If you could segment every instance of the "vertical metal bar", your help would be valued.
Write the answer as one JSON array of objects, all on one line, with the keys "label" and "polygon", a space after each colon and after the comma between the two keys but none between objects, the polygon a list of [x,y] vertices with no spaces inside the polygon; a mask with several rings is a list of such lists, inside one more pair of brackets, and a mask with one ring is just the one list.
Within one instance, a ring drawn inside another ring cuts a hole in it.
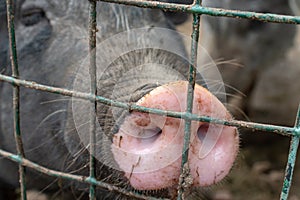
[{"label": "vertical metal bar", "polygon": [[[10,56],[12,71],[12,77],[17,78],[19,78],[19,74],[17,57],[16,44],[15,36],[14,17],[14,1],[12,0],[6,0],[7,10],[7,15],[8,29],[10,48]],[[14,130],[14,134],[18,156],[22,158],[26,156],[25,155],[22,142],[20,126],[20,91],[19,86],[15,85],[13,87],[13,110]],[[19,178],[21,194],[21,199],[25,200],[27,199],[26,192],[25,168],[20,164],[19,165]]]},{"label": "vertical metal bar", "polygon": [[[97,14],[96,9],[96,4],[97,4],[95,0],[89,0],[89,50],[90,62],[89,71],[91,82],[91,94],[97,94],[97,87],[96,66],[96,39],[97,25],[96,18]],[[96,165],[95,153],[96,127],[96,115],[97,103],[98,102],[94,101],[90,111],[90,177],[91,179],[95,179],[96,173],[96,169],[95,171]],[[89,196],[90,200],[92,200],[96,199],[95,194],[95,185],[91,183],[90,187]]]},{"label": "vertical metal bar", "polygon": [[[194,94],[194,89],[196,77],[196,70],[195,66],[197,66],[197,59],[198,43],[199,37],[200,19],[200,15],[198,14],[193,14],[193,30],[192,34],[191,55],[191,63],[189,69],[189,75],[188,79],[189,83],[188,82],[187,103],[186,114],[190,114],[192,113]],[[181,171],[181,173],[179,181],[178,191],[178,195],[177,199],[179,200],[184,199],[184,185],[190,186],[187,182],[189,175],[190,169],[189,171],[188,159],[189,147],[191,131],[191,120],[186,119],[185,122],[185,129],[184,142],[182,154]],[[201,5],[202,1],[198,0],[195,2],[197,5]]]},{"label": "vertical metal bar", "polygon": [[287,200],[291,186],[292,182],[292,178],[295,165],[297,152],[299,145],[300,124],[300,104],[298,108],[297,118],[295,124],[295,132],[297,136],[292,136],[291,141],[287,164],[285,173],[285,177],[283,183],[283,185],[280,198],[282,200]]}]

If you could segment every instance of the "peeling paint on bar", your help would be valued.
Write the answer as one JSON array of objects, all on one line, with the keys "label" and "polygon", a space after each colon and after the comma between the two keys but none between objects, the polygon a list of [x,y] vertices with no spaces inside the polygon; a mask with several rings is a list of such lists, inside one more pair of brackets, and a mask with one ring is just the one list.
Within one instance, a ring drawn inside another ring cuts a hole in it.
[{"label": "peeling paint on bar", "polygon": [[283,185],[280,198],[282,200],[287,200],[292,183],[293,173],[295,165],[297,155],[297,151],[299,146],[299,141],[300,135],[299,137],[300,127],[300,104],[299,104],[295,126],[294,131],[297,136],[293,136],[291,139],[287,165],[286,167],[285,176],[283,183]]},{"label": "peeling paint on bar", "polygon": [[[16,46],[15,30],[14,23],[14,0],[8,0],[6,1],[7,11],[7,25],[9,40],[10,59],[12,72],[12,77],[17,78],[19,78],[19,73],[18,60]],[[15,85],[13,85],[13,96],[12,100],[13,110],[13,130],[16,146],[17,152],[19,156],[25,157],[22,140],[21,133],[20,120],[20,90],[19,86]],[[25,200],[27,199],[26,190],[26,174],[24,166],[20,165],[19,166],[19,175],[20,191],[21,195],[20,199]]]},{"label": "peeling paint on bar", "polygon": [[[95,95],[97,94],[97,89],[96,56],[96,41],[97,23],[96,19],[97,15],[97,13],[96,9],[97,5],[95,0],[89,0],[89,29],[88,27],[89,35],[89,55],[90,59],[89,68],[89,73],[91,81],[91,93]],[[90,145],[89,149],[90,153],[89,158],[89,171],[90,175],[89,179],[91,180],[95,180],[96,174],[96,162],[95,155],[96,149],[95,151],[96,137],[96,121],[95,112],[97,108],[97,103],[98,102],[94,101],[94,106],[90,108],[90,134]],[[92,200],[96,199],[96,191],[95,184],[91,184],[89,190],[89,199]]]},{"label": "peeling paint on bar", "polygon": [[218,8],[207,7],[201,6],[197,4],[193,5],[188,5],[169,3],[160,2],[152,1],[130,0],[97,0],[100,1],[113,3],[129,5],[146,8],[150,8],[161,9],[165,11],[189,12],[195,14],[202,14],[222,17],[241,18],[266,22],[278,23],[295,24],[300,24],[300,16],[293,16],[276,14],[266,13],[260,13],[245,11],[233,10]]}]

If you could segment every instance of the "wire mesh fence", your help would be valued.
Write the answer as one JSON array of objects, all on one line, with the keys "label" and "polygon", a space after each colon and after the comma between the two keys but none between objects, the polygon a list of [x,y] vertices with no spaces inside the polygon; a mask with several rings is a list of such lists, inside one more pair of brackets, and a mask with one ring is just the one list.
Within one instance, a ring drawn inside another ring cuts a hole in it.
[{"label": "wire mesh fence", "polygon": [[[290,127],[265,124],[234,120],[226,120],[193,114],[192,109],[194,90],[196,77],[195,67],[197,63],[197,54],[199,38],[200,15],[208,15],[222,17],[243,18],[247,19],[273,23],[300,24],[300,17],[265,13],[258,13],[245,11],[229,10],[218,8],[204,7],[201,0],[195,0],[192,5],[176,4],[153,1],[127,0],[101,0],[104,2],[122,4],[146,8],[161,9],[165,11],[182,12],[193,13],[193,28],[191,50],[191,61],[188,78],[189,84],[187,100],[187,110],[184,112],[178,112],[149,108],[132,104],[123,103],[113,99],[97,96],[96,79],[96,51],[92,51],[96,48],[96,42],[97,24],[96,19],[97,13],[96,9],[97,1],[91,0],[86,3],[90,3],[89,10],[89,32],[90,66],[89,70],[91,79],[91,93],[86,93],[55,87],[45,85],[29,81],[19,79],[18,64],[15,35],[14,20],[14,0],[6,0],[7,10],[8,28],[10,47],[10,55],[12,71],[12,76],[7,76],[0,73],[0,80],[11,84],[13,88],[14,135],[17,148],[17,155],[0,149],[0,155],[16,162],[19,163],[19,174],[21,194],[22,199],[26,200],[26,191],[25,166],[48,175],[90,184],[90,199],[95,199],[95,187],[98,186],[106,189],[110,191],[115,191],[133,197],[145,199],[156,199],[156,198],[143,195],[136,192],[128,191],[124,189],[96,180],[95,173],[96,163],[92,152],[95,152],[95,146],[90,144],[90,175],[88,177],[70,174],[49,169],[35,163],[25,158],[21,136],[23,131],[20,128],[20,87],[26,87],[32,89],[88,100],[95,103],[95,109],[98,103],[104,104],[125,109],[129,111],[137,111],[177,118],[181,118],[185,120],[185,131],[184,144],[182,154],[181,173],[183,173],[184,166],[188,161],[188,151],[190,139],[192,121],[198,121],[237,127],[241,127],[253,130],[265,131],[290,137],[290,147],[284,180],[280,199],[284,200],[288,199],[288,195],[292,184],[292,179],[299,142],[300,132],[300,106],[299,108],[296,121],[294,127]],[[95,145],[95,118],[91,113],[90,128],[90,143]],[[182,177],[179,181],[178,199],[182,199],[184,190]]]}]

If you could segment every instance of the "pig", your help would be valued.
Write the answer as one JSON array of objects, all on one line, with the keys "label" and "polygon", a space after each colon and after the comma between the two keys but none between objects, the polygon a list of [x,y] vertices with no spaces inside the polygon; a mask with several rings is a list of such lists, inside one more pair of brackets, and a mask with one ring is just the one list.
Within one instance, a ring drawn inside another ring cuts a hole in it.
[{"label": "pig", "polygon": [[[187,77],[189,63],[180,34],[176,33],[171,22],[159,11],[106,3],[98,4],[97,49],[97,95],[127,103],[134,103],[143,106],[174,111],[186,111]],[[97,118],[95,151],[97,180],[101,180],[110,184],[159,197],[175,198],[180,172],[181,151],[183,143],[184,120],[126,110],[99,103],[94,113]],[[89,93],[88,54],[88,2],[84,1],[46,0],[18,0],[15,5],[15,22],[20,78],[48,85]],[[89,129],[90,109],[93,104],[87,101],[21,87],[20,99],[21,115],[21,127],[24,149],[26,158],[48,168],[65,172],[88,176],[89,168]],[[201,122],[192,122],[189,164],[191,182],[189,187],[194,188],[210,185],[220,181],[229,173],[238,151],[239,138],[236,128]],[[28,168],[26,175],[26,187],[46,191],[61,191],[72,199],[82,196],[87,197],[88,185],[65,180],[58,180],[36,172]],[[16,149],[13,136],[12,95],[12,86],[4,82],[0,82],[0,148],[16,154]],[[204,84],[199,70],[195,93],[193,113],[228,120],[233,119],[218,98],[209,92],[210,84]],[[7,197],[7,191],[13,191],[19,186],[18,179],[17,164],[1,157],[0,162],[0,183],[2,199]],[[6,24],[6,9],[4,0],[0,0],[1,25],[0,58],[0,73],[11,75]],[[98,199],[131,199],[133,198],[98,188],[96,194]]]},{"label": "pig", "polygon": [[[285,59],[286,53],[294,44],[294,40],[296,33],[296,26],[287,24],[266,23],[262,22],[242,19],[221,18],[217,19],[213,17],[206,17],[206,20],[210,26],[213,43],[210,52],[211,56],[216,60],[220,59],[231,62],[223,62],[218,66],[225,84],[228,86],[226,90],[229,100],[228,110],[231,110],[235,117],[258,122],[285,125],[293,125],[295,118],[298,103],[293,102],[287,103],[280,103],[276,100],[275,96],[280,93],[285,93],[278,90],[278,86],[273,88],[274,84],[269,84],[268,89],[261,84],[266,74],[273,70],[275,65]],[[291,9],[287,0],[265,1],[253,0],[249,1],[227,0],[222,1],[214,0],[212,1],[204,1],[204,5],[208,6],[225,8],[229,9],[267,13],[292,15]],[[294,111],[285,112],[286,108],[283,106],[291,103]],[[278,75],[280,80],[281,73],[274,70]],[[271,93],[267,99],[265,92]],[[268,106],[272,104],[277,106]]]}]

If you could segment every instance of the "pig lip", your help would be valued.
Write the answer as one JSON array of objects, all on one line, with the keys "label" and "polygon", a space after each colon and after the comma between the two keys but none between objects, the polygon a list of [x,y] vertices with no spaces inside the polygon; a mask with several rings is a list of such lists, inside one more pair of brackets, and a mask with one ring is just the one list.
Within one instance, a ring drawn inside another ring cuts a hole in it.
[{"label": "pig lip", "polygon": [[[114,158],[120,170],[125,172],[125,176],[129,179],[130,184],[136,189],[141,190],[154,190],[173,187],[177,185],[180,174],[181,158],[183,143],[184,131],[184,120],[145,113],[132,112],[129,116],[126,117],[117,134],[114,135],[112,147],[111,145]],[[202,122],[192,122],[191,129],[191,137],[188,162],[192,181],[191,185],[195,187],[202,186],[206,186],[217,183],[225,177],[229,172],[233,164],[238,151],[239,142],[237,128],[214,124],[209,124]],[[177,81],[158,87],[140,99],[137,103],[139,105],[154,108],[160,108],[173,111],[185,111],[186,103],[187,81]],[[193,113],[217,118],[230,120],[232,118],[221,102],[203,87],[196,85],[195,87]],[[141,133],[145,129],[150,130],[149,137],[142,137]],[[157,133],[154,132],[161,129],[161,132]],[[151,130],[155,130],[152,135]]]}]

